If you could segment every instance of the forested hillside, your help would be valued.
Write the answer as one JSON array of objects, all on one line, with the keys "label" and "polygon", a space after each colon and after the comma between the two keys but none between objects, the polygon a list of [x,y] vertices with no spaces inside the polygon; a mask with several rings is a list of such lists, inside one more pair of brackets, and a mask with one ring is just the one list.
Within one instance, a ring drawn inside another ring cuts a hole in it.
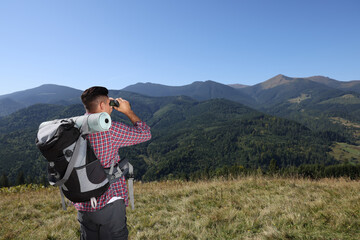
[{"label": "forested hillside", "polygon": [[[332,142],[344,138],[337,133],[329,134],[325,132],[315,132],[295,122],[252,111],[247,111],[243,108],[236,109],[231,102],[223,100],[212,100],[197,105],[194,109],[193,115],[185,116],[184,121],[167,128],[153,128],[153,140],[146,144],[134,147],[134,150],[124,149],[126,154],[131,158],[142,160],[146,167],[144,174],[144,180],[152,180],[168,176],[185,177],[191,173],[206,169],[214,169],[224,166],[240,165],[250,169],[260,167],[266,169],[272,160],[276,162],[277,166],[282,167],[291,165],[296,166],[307,163],[332,164],[336,162],[328,153]],[[196,110],[212,106],[217,113],[210,112],[202,113]]]},{"label": "forested hillside", "polygon": [[[157,98],[149,97],[112,90],[111,95],[115,97],[120,95],[129,100],[135,112],[152,127],[153,139],[137,146],[121,149],[120,156],[129,158],[134,164],[137,179],[152,180],[171,176],[183,177],[202,169],[215,169],[225,166],[240,165],[253,168],[267,168],[272,160],[279,166],[298,165],[306,163],[332,164],[337,162],[329,155],[330,145],[335,141],[347,141],[346,137],[337,132],[316,132],[296,122],[264,114],[237,103],[222,99],[217,99],[199,102],[186,97],[169,97]],[[52,119],[82,115],[84,110],[81,104],[67,106],[40,104],[19,111],[1,119],[0,124],[0,172],[8,177],[11,183],[21,182],[21,176],[28,182],[40,182],[44,181],[46,169],[45,161],[35,146],[35,140],[37,128],[41,122]],[[127,121],[121,113],[113,113],[112,120]]]},{"label": "forested hillside", "polygon": [[[228,86],[211,81],[198,82],[188,85],[176,87],[166,86],[158,84],[146,83],[139,83],[125,88],[125,90],[143,94],[150,96],[175,96],[180,94],[192,97],[198,100],[206,100],[216,98],[224,98],[233,101],[238,102],[262,112],[294,120],[301,123],[314,130],[320,130],[333,129],[340,132],[349,131],[339,121],[335,121],[334,118],[339,118],[356,123],[360,123],[360,91],[360,81],[356,81],[344,82],[321,76],[317,76],[305,78],[298,78],[290,77],[280,74],[276,76],[253,86],[247,86],[239,88]],[[334,125],[333,122],[340,123],[340,125]]]},{"label": "forested hillside", "polygon": [[[235,88],[211,81],[199,82],[184,86],[172,87],[149,83],[130,86],[126,89],[162,97],[146,96],[122,90],[109,90],[109,97],[122,97],[130,101],[135,112],[151,126],[153,138],[149,142],[120,150],[121,157],[128,157],[134,164],[137,179],[151,180],[166,178],[188,178],[198,172],[207,173],[229,166],[239,166],[249,169],[269,169],[270,163],[279,168],[309,164],[319,164],[321,170],[324,165],[347,162],[353,164],[360,163],[360,94],[356,91],[360,81],[343,82],[319,76],[307,78],[293,78],[282,75],[278,75],[257,85]],[[4,182],[8,181],[12,184],[27,182],[45,182],[46,162],[36,148],[34,143],[38,126],[41,122],[59,118],[66,118],[84,114],[84,109],[80,102],[80,90],[54,85],[44,85],[37,88],[0,96],[1,105],[0,114],[4,115],[0,120],[0,173]],[[121,113],[113,113],[112,119],[129,123]],[[38,102],[43,104],[32,105]],[[182,94],[178,96],[165,96]]]}]

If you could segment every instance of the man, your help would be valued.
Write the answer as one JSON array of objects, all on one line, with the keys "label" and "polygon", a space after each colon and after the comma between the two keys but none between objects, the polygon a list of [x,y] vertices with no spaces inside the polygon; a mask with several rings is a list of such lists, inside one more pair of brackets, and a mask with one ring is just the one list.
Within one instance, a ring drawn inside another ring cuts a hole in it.
[{"label": "man", "polygon": [[[89,134],[87,138],[92,146],[96,155],[100,161],[104,168],[110,168],[112,161],[119,162],[120,160],[118,153],[120,147],[128,146],[147,141],[151,138],[150,127],[137,116],[132,110],[129,102],[121,98],[116,99],[119,103],[119,107],[111,107],[107,88],[95,86],[88,89],[83,92],[81,98],[87,114],[103,112],[107,112],[110,115],[114,109],[126,115],[134,126],[129,126],[123,123],[113,121],[111,127],[108,131]],[[75,208],[78,210],[78,220],[80,224],[81,239],[85,240],[99,239],[97,240],[118,239],[128,239],[128,232],[126,222],[126,207],[128,204],[127,188],[124,176],[110,186],[104,194],[97,198],[97,206],[93,208],[90,202],[80,203],[74,203]]]}]

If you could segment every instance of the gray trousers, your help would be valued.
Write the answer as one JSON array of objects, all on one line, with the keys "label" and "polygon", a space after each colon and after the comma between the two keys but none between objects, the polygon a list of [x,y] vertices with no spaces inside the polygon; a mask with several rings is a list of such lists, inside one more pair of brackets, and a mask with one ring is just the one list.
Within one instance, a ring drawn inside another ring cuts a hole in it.
[{"label": "gray trousers", "polygon": [[126,207],[123,199],[119,199],[112,203],[108,204],[103,208],[99,210],[94,212],[90,212],[78,211],[78,220],[80,223],[81,240],[118,240],[128,239],[128,231],[126,223]]}]

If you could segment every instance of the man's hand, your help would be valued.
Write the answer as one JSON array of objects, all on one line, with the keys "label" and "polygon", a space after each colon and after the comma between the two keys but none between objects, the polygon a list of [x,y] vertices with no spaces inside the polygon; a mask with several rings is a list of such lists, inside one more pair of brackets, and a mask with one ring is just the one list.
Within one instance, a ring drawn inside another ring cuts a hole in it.
[{"label": "man's hand", "polygon": [[116,98],[116,101],[120,102],[119,103],[119,107],[114,107],[114,109],[125,114],[130,111],[132,111],[131,108],[130,103],[128,101],[121,98]]},{"label": "man's hand", "polygon": [[128,101],[121,98],[119,98],[115,99],[119,102],[119,107],[114,107],[114,109],[126,115],[130,120],[133,124],[134,124],[139,121],[141,121],[139,117],[132,111],[130,103]]}]

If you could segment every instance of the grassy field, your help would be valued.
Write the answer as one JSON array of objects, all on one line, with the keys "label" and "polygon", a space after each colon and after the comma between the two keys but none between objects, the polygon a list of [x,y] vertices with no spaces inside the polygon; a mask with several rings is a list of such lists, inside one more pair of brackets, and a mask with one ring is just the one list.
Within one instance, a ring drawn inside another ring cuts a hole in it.
[{"label": "grassy field", "polygon": [[[300,179],[293,179],[258,177],[248,177],[231,180],[214,180],[195,182],[171,181],[163,182],[135,183],[135,210],[128,209],[128,226],[130,233],[130,239],[360,239],[360,182],[343,179],[326,179],[315,181]],[[79,227],[76,217],[76,212],[72,206],[66,212],[61,209],[59,193],[56,188],[34,188],[22,186],[13,188],[0,190],[1,223],[0,239],[79,239]]]},{"label": "grassy field", "polygon": [[337,142],[339,143],[334,144],[330,153],[335,159],[345,162],[344,161],[357,164],[360,163],[360,146],[352,145],[351,145],[347,143],[343,143]]}]

